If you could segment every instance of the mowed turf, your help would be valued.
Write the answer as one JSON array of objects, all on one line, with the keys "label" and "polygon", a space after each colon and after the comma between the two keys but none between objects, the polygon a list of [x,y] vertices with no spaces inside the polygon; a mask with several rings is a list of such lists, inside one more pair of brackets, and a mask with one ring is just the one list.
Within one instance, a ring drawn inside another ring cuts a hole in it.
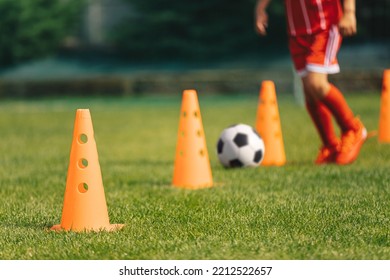
[{"label": "mowed turf", "polygon": [[[0,102],[0,259],[390,259],[390,144],[378,144],[377,138],[368,139],[356,163],[349,166],[316,166],[312,163],[319,149],[319,139],[304,108],[297,105],[290,94],[278,96],[287,163],[284,167],[261,167],[253,169],[225,169],[218,163],[215,147],[220,132],[226,127],[235,123],[255,124],[258,96],[256,94],[226,97],[199,95],[201,111],[215,187],[201,190],[185,190],[172,187],[172,179],[181,97],[149,97],[114,99],[73,99]],[[76,108],[89,108],[91,111],[105,192],[111,223],[125,223],[125,229],[112,233],[92,233],[52,232],[48,228],[60,222]],[[379,94],[350,94],[346,98],[370,131],[378,128],[380,98]]]}]

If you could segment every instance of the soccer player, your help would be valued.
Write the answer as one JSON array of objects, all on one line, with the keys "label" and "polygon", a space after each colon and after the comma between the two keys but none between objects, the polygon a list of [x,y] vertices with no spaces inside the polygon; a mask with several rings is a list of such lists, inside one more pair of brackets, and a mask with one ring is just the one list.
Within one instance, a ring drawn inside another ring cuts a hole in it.
[{"label": "soccer player", "polygon": [[[353,113],[340,90],[328,81],[328,74],[334,74],[340,71],[336,56],[341,44],[342,36],[353,36],[357,30],[355,10],[355,0],[284,0],[288,27],[289,49],[296,71],[302,80],[305,97],[306,108],[322,140],[322,146],[314,163],[320,164],[335,163],[340,165],[349,164],[355,161],[367,136],[367,132],[363,124]],[[268,26],[268,18],[266,9],[271,0],[258,0],[255,11],[256,29],[260,35],[266,35],[266,30]],[[333,115],[341,131],[340,139],[335,133],[332,122]]]}]

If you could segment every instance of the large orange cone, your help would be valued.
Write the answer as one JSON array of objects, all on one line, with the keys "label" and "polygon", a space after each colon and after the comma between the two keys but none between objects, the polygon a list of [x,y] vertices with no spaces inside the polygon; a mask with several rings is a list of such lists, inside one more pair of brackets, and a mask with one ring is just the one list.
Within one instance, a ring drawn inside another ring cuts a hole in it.
[{"label": "large orange cone", "polygon": [[380,116],[379,123],[379,133],[378,138],[379,142],[388,143],[390,143],[390,69],[384,71],[383,76],[383,84],[381,98]]},{"label": "large orange cone", "polygon": [[283,166],[286,162],[283,139],[282,134],[279,114],[276,95],[275,86],[272,81],[263,81],[261,87],[257,112],[256,125],[256,129],[264,141],[265,149],[264,158],[261,165],[270,166],[274,165],[277,166]]},{"label": "large orange cone", "polygon": [[212,176],[208,154],[201,116],[196,90],[185,90],[182,96],[182,100],[176,150],[173,179],[173,185],[177,187],[192,189],[197,189],[207,187],[211,187],[213,184]]},{"label": "large orange cone", "polygon": [[110,224],[108,214],[97,151],[90,112],[88,109],[77,109],[74,127],[73,140],[71,148],[64,200],[61,223],[62,224],[53,226],[51,230],[91,231],[98,231],[102,230],[109,231],[119,229],[124,225]]}]

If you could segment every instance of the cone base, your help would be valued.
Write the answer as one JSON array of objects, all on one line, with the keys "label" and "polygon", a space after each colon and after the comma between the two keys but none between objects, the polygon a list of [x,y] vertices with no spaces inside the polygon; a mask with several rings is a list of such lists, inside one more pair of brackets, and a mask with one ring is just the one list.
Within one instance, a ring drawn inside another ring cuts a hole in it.
[{"label": "cone base", "polygon": [[60,231],[65,231],[84,232],[94,232],[107,231],[109,232],[119,230],[123,228],[124,226],[124,224],[111,224],[107,226],[102,227],[98,229],[80,229],[82,230],[68,229],[70,230],[65,229],[59,224],[60,225],[55,225],[50,228],[50,230],[59,232]]},{"label": "cone base", "polygon": [[188,185],[179,185],[173,184],[174,187],[184,189],[196,190],[198,189],[209,188],[213,187],[213,186],[212,182],[211,184],[197,185],[198,186]]},{"label": "cone base", "polygon": [[283,166],[287,163],[285,161],[283,162],[268,162],[262,163],[259,165],[264,166]]}]

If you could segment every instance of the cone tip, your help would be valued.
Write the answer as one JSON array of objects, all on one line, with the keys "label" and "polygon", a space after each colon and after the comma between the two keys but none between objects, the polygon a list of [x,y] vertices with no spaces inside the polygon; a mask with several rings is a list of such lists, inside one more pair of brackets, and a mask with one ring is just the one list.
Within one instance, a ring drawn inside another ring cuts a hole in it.
[{"label": "cone tip", "polygon": [[197,91],[194,89],[187,89],[183,91],[183,95],[197,95]]},{"label": "cone tip", "polygon": [[263,82],[262,80],[262,85],[265,86],[267,86],[272,85],[273,87],[274,83],[272,80],[264,80]]},{"label": "cone tip", "polygon": [[90,110],[88,109],[77,109],[76,112],[76,116],[80,117],[81,118],[91,118]]},{"label": "cone tip", "polygon": [[275,90],[275,85],[273,81],[269,80],[264,80],[266,81],[263,81],[261,85],[261,89],[265,91],[270,91],[274,92]]},{"label": "cone tip", "polygon": [[263,98],[270,99],[268,98],[275,99],[276,97],[276,91],[274,82],[269,80],[266,80],[262,82],[260,90],[260,97]]}]

